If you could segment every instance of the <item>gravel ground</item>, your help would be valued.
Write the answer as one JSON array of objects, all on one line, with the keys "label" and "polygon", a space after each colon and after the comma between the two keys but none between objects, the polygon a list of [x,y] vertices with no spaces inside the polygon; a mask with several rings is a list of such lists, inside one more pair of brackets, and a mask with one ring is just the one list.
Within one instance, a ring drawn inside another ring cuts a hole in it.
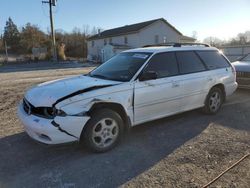
[{"label": "gravel ground", "polygon": [[[0,187],[115,187],[119,186],[126,187],[200,187],[211,180],[243,156],[250,152],[250,91],[240,90],[230,97],[219,113],[213,116],[207,116],[196,110],[144,124],[133,128],[118,147],[108,153],[100,154],[94,154],[90,153],[76,143],[57,146],[48,146],[39,144],[30,139],[24,132],[21,124],[16,116],[16,106],[22,98],[25,91],[34,84],[54,79],[88,72],[93,68],[74,68],[21,72],[0,73],[0,181]],[[233,168],[209,187],[250,187],[250,156]]]}]

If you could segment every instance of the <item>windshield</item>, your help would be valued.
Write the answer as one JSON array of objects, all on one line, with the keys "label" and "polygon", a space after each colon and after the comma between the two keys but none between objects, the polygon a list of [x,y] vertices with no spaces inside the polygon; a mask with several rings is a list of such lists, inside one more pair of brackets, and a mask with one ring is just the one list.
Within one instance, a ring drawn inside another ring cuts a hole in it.
[{"label": "windshield", "polygon": [[92,71],[88,76],[104,79],[118,81],[127,82],[125,81],[130,81],[135,74],[139,69],[146,61],[150,56],[153,53],[133,52],[125,52],[117,55],[112,58]]},{"label": "windshield", "polygon": [[249,61],[250,63],[250,54],[247,55],[240,60],[242,61]]}]

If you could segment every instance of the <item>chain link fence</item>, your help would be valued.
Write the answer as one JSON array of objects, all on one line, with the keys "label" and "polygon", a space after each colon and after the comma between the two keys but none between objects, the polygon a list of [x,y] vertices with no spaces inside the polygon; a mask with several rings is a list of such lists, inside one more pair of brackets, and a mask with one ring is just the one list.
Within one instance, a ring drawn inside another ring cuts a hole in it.
[{"label": "chain link fence", "polygon": [[227,57],[231,62],[235,61],[241,57],[249,53],[250,53],[250,45],[243,45],[245,46],[241,45],[243,46],[223,46],[219,48]]}]

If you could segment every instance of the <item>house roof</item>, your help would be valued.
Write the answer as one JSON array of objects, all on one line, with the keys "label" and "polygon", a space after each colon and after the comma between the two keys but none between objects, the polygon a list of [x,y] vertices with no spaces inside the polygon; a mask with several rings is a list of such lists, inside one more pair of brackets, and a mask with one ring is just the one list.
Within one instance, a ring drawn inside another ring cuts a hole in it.
[{"label": "house roof", "polygon": [[131,46],[118,44],[111,43],[104,46],[112,46],[117,49],[131,49],[132,47]]},{"label": "house roof", "polygon": [[150,25],[154,23],[155,22],[159,21],[163,21],[164,22],[179,34],[181,35],[183,34],[179,31],[173,26],[169,23],[163,18],[161,18],[157,19],[148,21],[125,26],[112,29],[103,31],[99,34],[94,35],[88,38],[89,41],[93,40],[105,38],[110,37],[123,35],[137,32],[145,27]]},{"label": "house roof", "polygon": [[182,37],[181,35],[181,39],[184,40],[191,40],[195,41],[196,39],[195,38],[183,35]]}]

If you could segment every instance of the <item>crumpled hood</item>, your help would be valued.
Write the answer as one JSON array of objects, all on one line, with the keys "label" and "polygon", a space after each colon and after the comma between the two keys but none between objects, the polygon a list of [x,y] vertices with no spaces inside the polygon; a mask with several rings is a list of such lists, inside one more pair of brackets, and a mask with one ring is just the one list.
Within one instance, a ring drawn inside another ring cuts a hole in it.
[{"label": "crumpled hood", "polygon": [[237,61],[232,63],[236,70],[236,71],[245,72],[250,72],[250,62],[242,61]]},{"label": "crumpled hood", "polygon": [[51,81],[40,84],[32,88],[26,92],[25,97],[33,106],[38,107],[49,107],[53,105],[56,101],[64,97],[80,90],[88,89],[89,88],[99,86],[106,86],[118,84],[121,82],[107,80],[99,79],[91,77],[80,75],[82,76],[78,76],[67,78],[56,80]]}]

